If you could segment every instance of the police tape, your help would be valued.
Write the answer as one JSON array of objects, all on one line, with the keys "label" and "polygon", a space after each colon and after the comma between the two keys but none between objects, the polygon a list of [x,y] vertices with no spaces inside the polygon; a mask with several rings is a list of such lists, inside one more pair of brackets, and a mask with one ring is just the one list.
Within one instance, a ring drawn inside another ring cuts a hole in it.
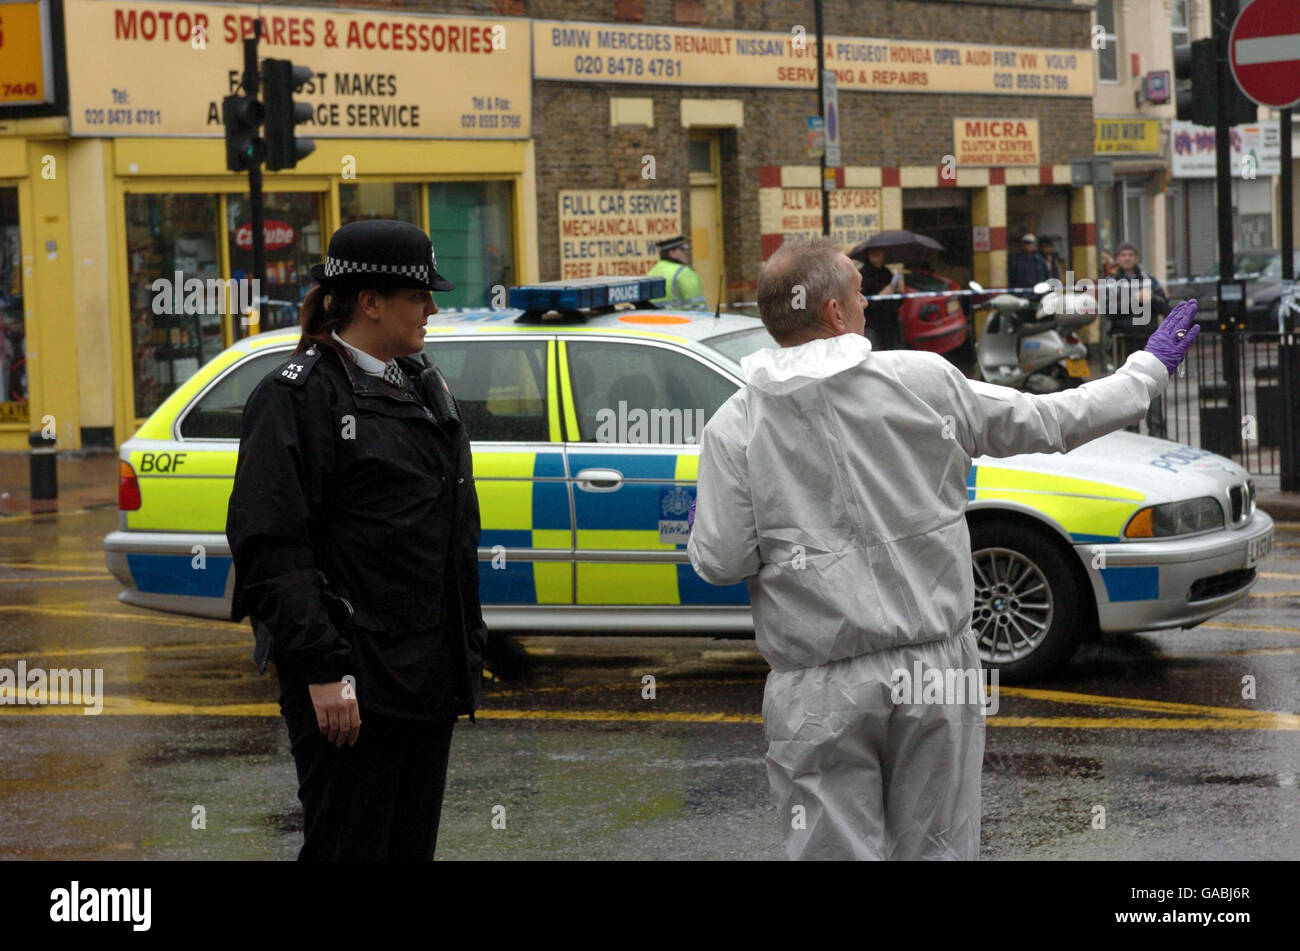
[{"label": "police tape", "polygon": [[[881,301],[975,296],[991,298],[1006,294],[1017,296],[1032,296],[1036,298],[1062,288],[1057,281],[1048,292],[1037,291],[1033,286],[1018,287],[1012,286],[995,288],[916,291],[894,294],[864,295],[867,301]],[[1149,279],[1125,281],[1117,279],[1106,279],[1107,283],[1100,285],[1104,287],[1141,283],[1145,288],[1150,286]],[[758,305],[756,301],[734,301],[727,306],[756,308]],[[1085,293],[1099,286],[1100,282],[1092,282],[1086,289],[1076,286],[1072,293]]]}]

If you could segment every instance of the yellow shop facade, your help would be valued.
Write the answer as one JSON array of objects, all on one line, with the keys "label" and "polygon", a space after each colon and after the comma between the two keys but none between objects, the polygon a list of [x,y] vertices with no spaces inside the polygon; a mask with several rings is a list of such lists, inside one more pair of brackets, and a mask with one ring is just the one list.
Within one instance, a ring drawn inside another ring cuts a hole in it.
[{"label": "yellow shop facade", "polygon": [[[361,13],[330,7],[262,7],[263,38],[258,55],[310,66],[314,75],[297,98],[313,105],[313,121],[299,128],[317,147],[292,170],[265,173],[266,283],[252,288],[252,233],[246,174],[227,172],[220,99],[235,91],[242,70],[243,42],[260,8],[242,5],[65,0],[49,23],[55,85],[66,62],[67,103],[63,115],[0,117],[0,299],[8,324],[18,296],[26,390],[19,392],[11,365],[0,423],[0,450],[25,449],[29,434],[53,423],[62,450],[120,445],[169,393],[240,334],[296,323],[297,306],[311,286],[308,268],[322,258],[331,231],[352,220],[378,216],[411,221],[432,233],[441,271],[452,277],[458,290],[439,296],[440,307],[490,304],[492,288],[537,277],[535,172],[531,131],[531,68],[527,20]],[[253,329],[240,312],[241,291],[269,299]]]}]

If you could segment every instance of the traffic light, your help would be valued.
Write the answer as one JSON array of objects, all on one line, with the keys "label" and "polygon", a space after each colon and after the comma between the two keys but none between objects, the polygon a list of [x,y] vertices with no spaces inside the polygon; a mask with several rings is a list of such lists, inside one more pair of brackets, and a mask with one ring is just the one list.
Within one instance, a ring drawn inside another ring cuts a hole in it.
[{"label": "traffic light", "polygon": [[[1175,48],[1174,61],[1177,119],[1205,126],[1216,126],[1217,104],[1219,97],[1215,39],[1205,38]],[[1257,117],[1256,104],[1241,91],[1230,72],[1226,70],[1228,118],[1229,126],[1255,122]]]},{"label": "traffic light", "polygon": [[223,100],[222,115],[224,124],[228,170],[236,172],[245,171],[260,165],[264,157],[265,145],[258,133],[264,117],[263,105],[255,99],[240,95],[228,95]]},{"label": "traffic light", "polygon": [[1214,127],[1216,123],[1217,95],[1217,65],[1215,59],[1215,41],[1211,38],[1204,38],[1190,44],[1175,47],[1174,64],[1177,118],[1181,121],[1189,121],[1199,125]]},{"label": "traffic light", "polygon": [[266,59],[263,63],[262,78],[266,108],[267,169],[274,170],[293,168],[302,159],[315,150],[314,140],[294,136],[295,126],[312,118],[312,106],[305,102],[295,102],[293,96],[313,75],[310,67],[294,64],[288,60]]}]

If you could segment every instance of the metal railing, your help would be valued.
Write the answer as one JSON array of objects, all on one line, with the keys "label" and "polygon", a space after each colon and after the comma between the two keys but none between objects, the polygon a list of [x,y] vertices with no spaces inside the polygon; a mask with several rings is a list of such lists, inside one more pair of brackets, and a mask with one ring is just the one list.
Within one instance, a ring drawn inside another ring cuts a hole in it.
[{"label": "metal railing", "polygon": [[[1296,346],[1288,343],[1288,335],[1276,332],[1217,332],[1203,326],[1196,343],[1160,398],[1148,414],[1142,430],[1149,434],[1213,452],[1233,459],[1256,476],[1277,477],[1282,474],[1287,427],[1296,437],[1298,416],[1293,398],[1288,405],[1283,377],[1287,359],[1293,361],[1292,380],[1296,379],[1294,366]],[[1110,369],[1120,366],[1130,353],[1145,346],[1147,335],[1110,333],[1102,346]]]}]

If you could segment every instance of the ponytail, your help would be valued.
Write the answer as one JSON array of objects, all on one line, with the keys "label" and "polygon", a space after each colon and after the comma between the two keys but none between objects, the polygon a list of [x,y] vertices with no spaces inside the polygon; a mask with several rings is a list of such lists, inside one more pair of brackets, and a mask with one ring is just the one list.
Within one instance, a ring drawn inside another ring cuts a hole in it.
[{"label": "ponytail", "polygon": [[299,319],[302,334],[294,354],[303,352],[312,347],[329,347],[336,350],[341,350],[332,338],[332,332],[340,332],[350,324],[358,306],[358,296],[363,289],[375,289],[383,296],[389,296],[397,290],[387,281],[372,279],[364,283],[334,283],[318,285],[309,292],[301,304]]}]

